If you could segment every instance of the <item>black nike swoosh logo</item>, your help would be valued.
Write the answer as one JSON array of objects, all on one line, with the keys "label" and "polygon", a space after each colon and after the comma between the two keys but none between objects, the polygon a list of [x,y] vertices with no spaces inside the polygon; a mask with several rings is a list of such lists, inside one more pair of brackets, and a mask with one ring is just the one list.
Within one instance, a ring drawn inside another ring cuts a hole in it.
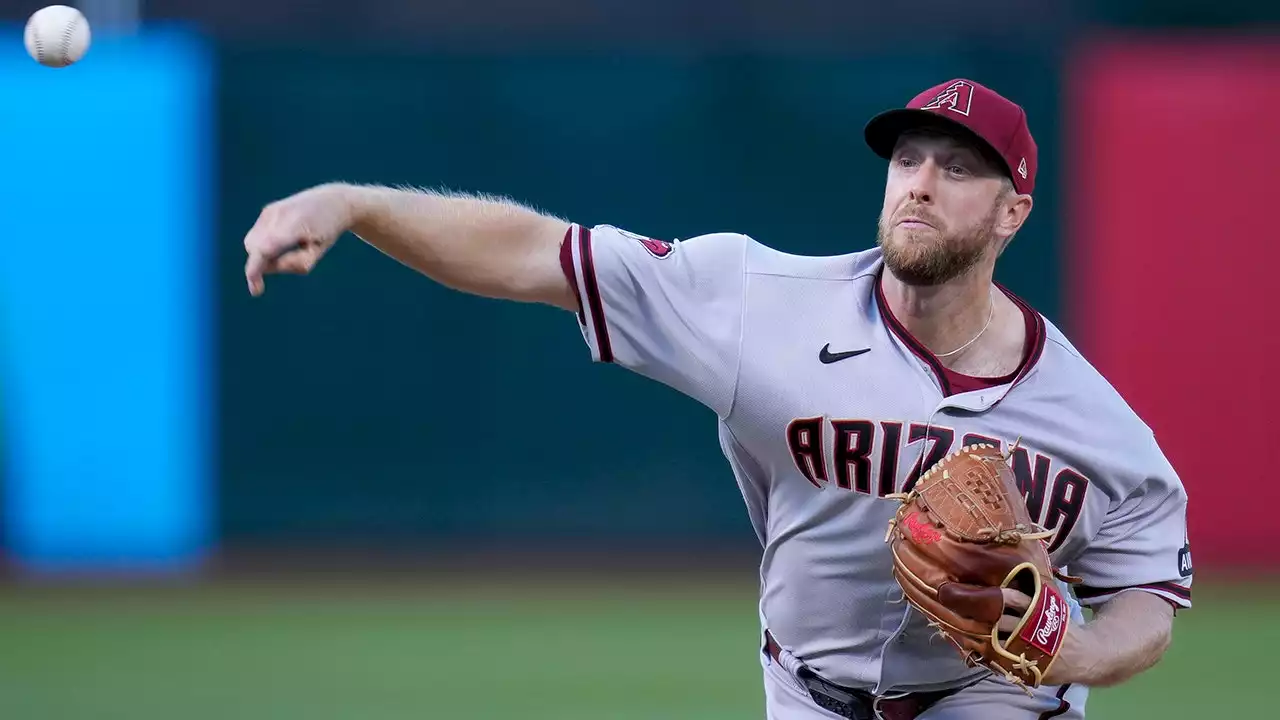
[{"label": "black nike swoosh logo", "polygon": [[871,348],[866,348],[835,353],[830,352],[830,346],[828,342],[819,352],[819,360],[824,364],[830,364],[869,352]]}]

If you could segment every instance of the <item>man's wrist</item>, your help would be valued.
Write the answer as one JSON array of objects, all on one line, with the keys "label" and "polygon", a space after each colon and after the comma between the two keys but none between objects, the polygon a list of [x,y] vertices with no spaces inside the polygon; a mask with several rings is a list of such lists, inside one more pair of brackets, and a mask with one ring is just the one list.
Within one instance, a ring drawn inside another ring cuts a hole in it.
[{"label": "man's wrist", "polygon": [[373,207],[372,188],[352,184],[335,182],[325,185],[324,189],[334,197],[335,201],[341,204],[343,213],[347,228],[353,228],[358,224],[367,220]]},{"label": "man's wrist", "polygon": [[1069,626],[1063,646],[1045,679],[1047,684],[1060,685],[1070,683],[1093,685],[1098,679],[1097,639],[1094,630],[1089,623],[1076,623]]}]

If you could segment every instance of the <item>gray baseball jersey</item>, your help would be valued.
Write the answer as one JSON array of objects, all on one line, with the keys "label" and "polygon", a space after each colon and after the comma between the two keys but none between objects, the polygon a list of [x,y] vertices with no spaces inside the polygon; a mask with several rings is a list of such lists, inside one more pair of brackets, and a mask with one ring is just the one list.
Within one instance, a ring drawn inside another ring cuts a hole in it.
[{"label": "gray baseball jersey", "polygon": [[719,233],[666,243],[608,226],[573,226],[562,250],[562,264],[580,299],[579,323],[594,360],[619,364],[694,398],[718,414],[720,443],[735,475],[762,548],[760,617],[777,641],[829,681],[883,693],[952,685],[981,672],[965,666],[951,645],[936,640],[917,614],[908,611],[893,577],[884,531],[898,503],[884,496],[908,490],[924,469],[964,444],[988,442],[1013,451],[1011,462],[1032,518],[1055,533],[1049,547],[1052,559],[1084,582],[1071,590],[1081,605],[1097,604],[1131,588],[1156,594],[1178,607],[1190,607],[1191,571],[1185,519],[1187,495],[1149,428],[1053,325],[1008,292],[1028,320],[1029,353],[1021,370],[1000,385],[966,390],[895,320],[878,291],[883,262],[878,249],[830,257],[805,257],[778,252],[741,234]]}]

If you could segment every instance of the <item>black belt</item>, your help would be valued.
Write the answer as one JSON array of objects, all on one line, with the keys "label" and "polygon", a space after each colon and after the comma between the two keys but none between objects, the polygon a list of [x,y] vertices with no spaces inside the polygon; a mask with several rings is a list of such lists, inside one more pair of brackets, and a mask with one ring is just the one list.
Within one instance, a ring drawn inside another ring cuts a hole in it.
[{"label": "black belt", "polygon": [[[801,666],[795,674],[806,687],[812,700],[820,707],[849,720],[913,720],[940,700],[958,692],[961,688],[908,694],[904,696],[877,699],[875,695],[864,690],[844,687],[821,678],[806,667]],[[766,649],[775,662],[781,663],[780,654],[781,648],[768,630],[765,630]]]}]

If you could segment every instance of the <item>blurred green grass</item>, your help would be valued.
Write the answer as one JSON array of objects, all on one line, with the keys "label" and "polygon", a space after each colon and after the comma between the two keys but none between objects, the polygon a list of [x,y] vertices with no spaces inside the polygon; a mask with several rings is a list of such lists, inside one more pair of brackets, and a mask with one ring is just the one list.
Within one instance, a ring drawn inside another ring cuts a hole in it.
[{"label": "blurred green grass", "polygon": [[[162,588],[49,587],[0,589],[0,718],[138,720],[404,718],[619,718],[763,718],[760,673],[755,657],[755,587],[683,576],[499,582],[452,579],[431,584],[346,583],[341,585],[306,582]],[[1266,717],[1272,706],[1267,649],[1280,645],[1280,625],[1273,620],[1277,594],[1270,586],[1220,585],[1197,589],[1197,608],[1178,615],[1174,647],[1159,666],[1125,686],[1093,692],[1088,717],[1103,720],[1150,714],[1161,718]]]}]

